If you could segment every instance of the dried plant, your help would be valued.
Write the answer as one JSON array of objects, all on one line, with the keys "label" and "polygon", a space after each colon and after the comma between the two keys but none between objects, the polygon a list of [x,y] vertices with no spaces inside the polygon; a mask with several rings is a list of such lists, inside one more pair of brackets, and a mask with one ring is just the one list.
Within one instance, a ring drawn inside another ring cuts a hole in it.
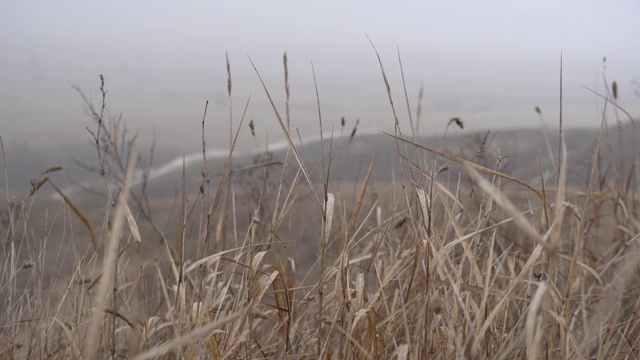
[{"label": "dried plant", "polygon": [[[89,132],[98,155],[96,168],[109,201],[90,207],[65,193],[47,177],[60,167],[45,168],[27,199],[11,198],[8,187],[0,218],[2,247],[0,357],[10,359],[44,358],[221,359],[240,358],[291,359],[445,359],[630,358],[639,357],[640,325],[637,281],[640,264],[640,212],[637,152],[621,163],[611,147],[604,109],[600,133],[589,155],[588,180],[583,188],[570,180],[565,132],[560,131],[555,155],[547,138],[548,161],[538,157],[541,183],[538,187],[506,172],[506,154],[496,153],[495,164],[490,164],[491,133],[480,134],[469,158],[446,150],[454,138],[444,136],[442,146],[429,144],[419,135],[421,106],[417,107],[415,123],[393,112],[394,133],[385,135],[392,143],[399,176],[388,182],[376,181],[374,174],[381,154],[372,154],[363,179],[351,185],[333,180],[334,139],[323,139],[319,162],[308,164],[290,135],[288,63],[284,54],[286,114],[283,119],[257,67],[253,66],[289,148],[283,160],[265,150],[243,166],[233,157],[249,103],[236,125],[233,119],[230,63],[227,56],[230,140],[228,157],[217,175],[207,157],[205,123],[208,101],[202,118],[202,165],[198,184],[189,183],[190,170],[184,165],[175,206],[165,198],[145,200],[133,183],[138,159],[135,137],[123,136],[124,122],[102,120],[108,110],[103,76],[100,83],[103,104],[94,108],[83,95],[97,128]],[[622,117],[629,114],[617,103],[616,83],[599,97]],[[61,197],[54,203],[42,201],[40,189],[50,183]],[[393,108],[392,86],[376,50],[385,91]],[[321,88],[315,83],[319,128],[322,133]],[[546,182],[542,163],[555,169],[555,181]],[[412,136],[402,136],[400,124],[411,122]],[[402,66],[399,60],[407,111],[411,114]],[[359,123],[357,119],[346,145],[353,145]],[[454,117],[445,125],[463,127],[461,119]],[[167,221],[159,221],[151,214],[168,214]],[[247,124],[255,138],[253,119]]]}]

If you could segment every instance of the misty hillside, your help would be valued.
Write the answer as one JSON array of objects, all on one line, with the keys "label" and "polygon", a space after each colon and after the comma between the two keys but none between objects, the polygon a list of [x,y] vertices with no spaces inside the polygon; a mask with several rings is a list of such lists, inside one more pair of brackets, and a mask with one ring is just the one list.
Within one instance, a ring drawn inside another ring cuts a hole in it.
[{"label": "misty hillside", "polygon": [[[370,181],[377,183],[386,183],[400,180],[399,156],[397,148],[404,157],[408,154],[414,163],[430,165],[433,158],[432,154],[408,143],[398,142],[391,136],[377,131],[363,131],[352,137],[348,134],[331,138],[330,134],[325,134],[323,143],[320,138],[292,139],[314,182],[321,184],[327,172],[330,184],[362,182],[375,153],[375,160]],[[517,130],[483,131],[457,135],[418,137],[416,142],[502,172],[535,185],[543,173],[547,181],[554,178],[557,159],[551,159],[549,153],[558,154],[558,134],[547,129],[548,146],[542,129],[522,129]],[[260,187],[266,181],[278,184],[284,172],[288,178],[299,169],[286,141],[281,141],[255,151],[235,151],[231,162],[232,174],[237,191]],[[567,129],[565,133],[568,161],[568,184],[582,185],[586,183],[599,129]],[[145,190],[151,198],[171,198],[181,194],[183,157],[177,157],[147,171],[146,181],[140,172],[136,179],[136,191]],[[631,163],[633,148],[632,138],[634,127],[632,123],[624,123],[621,128],[610,126],[604,139],[609,139],[601,145],[601,157],[619,159],[619,150],[623,152],[627,170]],[[184,156],[186,188],[187,193],[197,192],[203,181],[203,156],[201,152]],[[227,164],[228,155],[226,151],[211,149],[207,151],[207,171],[210,185],[216,185]],[[461,166],[440,157],[435,157],[439,177],[448,176],[457,179],[462,170]],[[102,185],[101,181],[86,181],[83,186],[98,192]],[[87,193],[75,185],[66,189],[67,193],[76,196]],[[405,180],[411,177],[407,163],[402,160]],[[406,138],[412,139],[409,134],[402,134]],[[323,176],[323,152],[325,172]],[[305,181],[300,173],[300,181]]]}]

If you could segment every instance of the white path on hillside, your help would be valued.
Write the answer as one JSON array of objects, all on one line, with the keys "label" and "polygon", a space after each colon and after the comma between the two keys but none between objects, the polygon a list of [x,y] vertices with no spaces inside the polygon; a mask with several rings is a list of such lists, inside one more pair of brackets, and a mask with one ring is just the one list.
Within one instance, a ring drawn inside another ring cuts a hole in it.
[{"label": "white path on hillside", "polygon": [[[183,157],[179,157],[156,168],[150,170],[149,180],[157,179],[162,176],[176,171],[180,171],[183,165]],[[270,152],[283,151],[289,148],[288,141],[286,139],[276,142],[267,144],[265,149],[257,149],[250,151],[242,151],[234,150],[234,157],[247,156],[255,156],[261,154],[266,150]],[[296,134],[292,134],[292,140],[295,146],[299,149],[300,144],[305,145],[320,142],[320,134],[303,137],[299,139]],[[206,151],[207,160],[226,158],[230,155],[228,150],[211,149]],[[185,166],[189,166],[195,163],[203,161],[202,152],[197,152],[184,156],[184,160]],[[376,129],[358,129],[355,138],[362,135],[367,135],[380,134],[380,130]],[[351,131],[345,133],[341,136],[335,132],[333,135],[334,139],[350,137]],[[332,135],[330,131],[322,134],[325,141],[330,139]],[[139,184],[142,180],[142,172],[136,178],[134,184]]]}]

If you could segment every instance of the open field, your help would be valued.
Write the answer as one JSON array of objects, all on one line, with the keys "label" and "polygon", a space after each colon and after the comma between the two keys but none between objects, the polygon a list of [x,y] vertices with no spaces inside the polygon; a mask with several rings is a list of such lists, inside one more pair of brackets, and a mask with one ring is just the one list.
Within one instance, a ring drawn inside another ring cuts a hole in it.
[{"label": "open field", "polygon": [[[95,142],[97,181],[88,192],[56,189],[57,199],[40,193],[58,186],[48,176],[59,169],[52,169],[33,181],[32,195],[14,199],[7,190],[0,206],[0,234],[2,238],[0,357],[10,359],[102,358],[303,359],[472,359],[611,359],[640,357],[640,244],[640,173],[636,123],[616,103],[616,90],[603,95],[602,127],[598,131],[563,130],[545,135],[539,130],[454,136],[421,137],[397,127],[394,134],[357,134],[355,127],[338,136],[301,144],[290,130],[288,112],[272,108],[287,142],[271,152],[241,156],[232,150],[225,156],[207,154],[203,133],[202,158],[174,166],[159,178],[137,166],[140,156],[133,140],[120,135],[126,123],[104,118],[102,104],[87,104],[93,115],[91,133]],[[229,119],[233,131],[251,131],[246,119]],[[446,127],[461,126],[454,118]],[[419,109],[410,124],[419,123]],[[405,100],[393,98],[392,108]],[[232,97],[230,74],[228,96]]]}]

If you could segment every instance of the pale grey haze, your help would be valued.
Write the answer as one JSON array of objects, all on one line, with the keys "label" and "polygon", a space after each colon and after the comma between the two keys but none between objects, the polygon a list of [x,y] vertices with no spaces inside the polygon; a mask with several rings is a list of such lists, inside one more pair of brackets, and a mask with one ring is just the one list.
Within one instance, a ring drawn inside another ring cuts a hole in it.
[{"label": "pale grey haze", "polygon": [[[210,100],[206,132],[208,148],[229,147],[229,100],[226,93],[225,51],[231,61],[233,126],[237,126],[250,94],[246,121],[255,120],[258,144],[263,147],[268,139],[279,140],[283,137],[248,57],[252,58],[284,115],[283,52],[289,55],[292,125],[304,136],[318,132],[318,119],[311,62],[315,68],[325,132],[335,125],[338,133],[341,116],[346,116],[348,132],[359,117],[361,128],[393,130],[393,118],[377,59],[366,33],[377,47],[386,70],[402,127],[407,130],[409,122],[398,61],[398,50],[402,58],[408,95],[415,115],[420,86],[425,86],[420,130],[427,133],[442,132],[449,118],[459,116],[465,123],[465,132],[473,129],[541,126],[533,107],[540,106],[549,127],[558,123],[560,53],[563,57],[565,125],[574,127],[599,125],[602,102],[582,86],[605,93],[603,78],[619,83],[619,101],[634,117],[640,113],[639,68],[640,1],[629,1],[241,1],[21,1],[4,0],[0,17],[0,133],[11,158],[27,159],[35,166],[69,162],[70,154],[80,158],[92,155],[86,126],[93,126],[73,85],[80,87],[98,104],[99,74],[105,75],[109,116],[122,114],[130,129],[138,131],[141,144],[148,145],[156,134],[159,156],[171,157],[200,149],[200,124],[206,100]],[[257,146],[248,129],[241,131],[241,147]],[[605,72],[602,60],[607,57]]]}]

